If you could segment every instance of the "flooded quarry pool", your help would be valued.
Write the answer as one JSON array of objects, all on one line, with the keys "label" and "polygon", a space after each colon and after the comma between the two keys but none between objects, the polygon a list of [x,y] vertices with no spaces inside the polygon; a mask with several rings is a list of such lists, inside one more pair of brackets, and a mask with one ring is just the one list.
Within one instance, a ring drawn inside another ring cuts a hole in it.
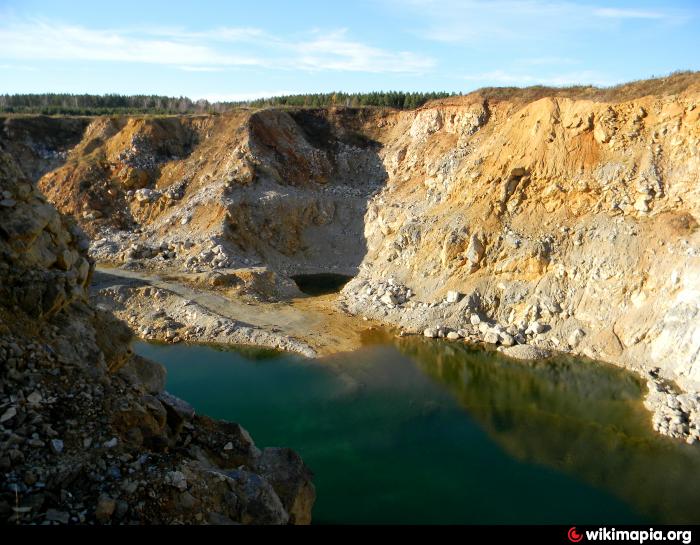
[{"label": "flooded quarry pool", "polygon": [[258,349],[221,350],[206,346],[134,344],[138,354],[163,363],[168,369],[168,391],[190,402],[199,413],[240,423],[249,430],[259,447],[286,445],[298,451],[315,474],[317,494],[313,523],[565,523],[569,524],[700,523],[700,453],[698,449],[654,434],[641,400],[645,386],[636,376],[611,366],[565,356],[532,363],[510,360],[497,353],[455,343],[437,342],[415,337],[396,339],[387,336],[370,340],[362,350],[317,360]]}]

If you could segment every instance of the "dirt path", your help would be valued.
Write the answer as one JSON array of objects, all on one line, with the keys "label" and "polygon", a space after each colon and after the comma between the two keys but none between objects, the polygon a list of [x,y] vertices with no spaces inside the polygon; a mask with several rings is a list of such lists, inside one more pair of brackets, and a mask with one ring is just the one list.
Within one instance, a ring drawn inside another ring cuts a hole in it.
[{"label": "dirt path", "polygon": [[183,283],[149,272],[133,271],[99,265],[92,283],[93,289],[98,290],[118,285],[147,285],[169,291],[186,300],[193,301],[217,315],[242,322],[269,331],[299,339],[307,343],[317,351],[319,356],[354,350],[362,345],[361,335],[371,325],[358,318],[344,314],[335,308],[336,294],[313,297],[304,297],[281,303],[271,303],[251,302],[225,296],[221,294],[193,288]]}]

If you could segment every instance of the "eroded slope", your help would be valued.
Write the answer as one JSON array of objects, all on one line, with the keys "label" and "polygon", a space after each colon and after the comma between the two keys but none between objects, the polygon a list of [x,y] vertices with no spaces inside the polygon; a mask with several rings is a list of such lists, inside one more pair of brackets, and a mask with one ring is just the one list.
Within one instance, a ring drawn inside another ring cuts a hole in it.
[{"label": "eroded slope", "polygon": [[315,495],[310,472],[296,453],[288,449],[258,449],[242,426],[196,415],[190,406],[164,391],[165,369],[131,353],[131,331],[108,312],[87,303],[87,289],[93,266],[86,254],[88,242],[73,221],[61,216],[23,175],[7,154],[0,151],[0,397],[0,521],[15,523],[290,523],[309,523]]}]

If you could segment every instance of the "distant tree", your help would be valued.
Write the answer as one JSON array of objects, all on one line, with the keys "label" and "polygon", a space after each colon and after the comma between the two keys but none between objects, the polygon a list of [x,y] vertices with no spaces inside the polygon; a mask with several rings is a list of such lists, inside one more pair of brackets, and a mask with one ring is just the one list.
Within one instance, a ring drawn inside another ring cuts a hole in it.
[{"label": "distant tree", "polygon": [[362,107],[367,106],[411,109],[419,107],[429,100],[450,96],[450,93],[440,92],[423,93],[415,92],[411,93],[392,91],[387,92],[349,93],[337,91],[330,93],[303,94],[273,97],[245,102],[219,102],[211,103],[205,100],[193,101],[186,97],[169,97],[153,95],[142,95],[126,96],[117,94],[97,95],[81,94],[83,95],[49,93],[43,94],[8,94],[0,95],[0,111],[7,113],[40,113],[50,115],[107,115],[130,114],[185,114],[215,112],[220,113],[234,107],[248,106],[257,108],[278,106],[287,107],[310,107],[314,108],[330,106]]}]

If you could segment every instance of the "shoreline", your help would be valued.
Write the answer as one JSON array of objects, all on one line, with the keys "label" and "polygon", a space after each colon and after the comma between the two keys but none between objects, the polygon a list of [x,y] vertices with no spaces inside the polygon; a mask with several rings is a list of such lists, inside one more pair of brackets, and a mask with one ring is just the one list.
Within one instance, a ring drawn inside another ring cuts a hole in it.
[{"label": "shoreline", "polygon": [[613,365],[633,373],[646,382],[647,388],[643,405],[651,413],[650,424],[658,433],[693,444],[700,442],[700,394],[686,389],[674,380],[661,376],[659,368],[649,368],[629,360],[611,358],[576,349],[585,333],[581,330],[575,329],[564,343],[552,335],[559,332],[556,322],[552,325],[540,320],[526,323],[504,325],[485,316],[471,298],[457,292],[449,292],[444,300],[430,303],[411,301],[411,289],[391,281],[373,285],[360,279],[356,279],[343,290],[341,303],[351,313],[373,318],[393,327],[399,328],[403,334],[411,334],[455,342],[465,342],[480,346],[496,346],[500,353],[516,359],[545,359],[557,353],[578,357],[586,357],[594,361]]},{"label": "shoreline", "polygon": [[311,358],[352,351],[362,346],[362,335],[373,324],[368,321],[361,321],[338,310],[335,304],[336,295],[303,296],[284,301],[267,302],[258,298],[231,295],[225,291],[186,283],[177,271],[133,271],[111,267],[105,267],[100,264],[96,269],[89,296],[99,306],[112,312],[127,323],[136,336],[147,341],[156,340],[168,343],[191,342],[224,345],[238,344],[287,351]]},{"label": "shoreline", "polygon": [[[359,313],[360,301],[343,292],[329,296],[306,297],[295,300],[296,304],[285,304],[287,315],[276,311],[283,303],[254,302],[228,297],[213,290],[193,289],[177,280],[177,273],[149,272],[135,272],[100,264],[96,270],[91,297],[99,307],[109,310],[128,324],[138,339],[147,342],[205,344],[219,347],[246,346],[290,352],[312,359],[357,349],[362,345],[355,339],[348,345],[335,345],[322,337],[341,334],[336,330],[321,332],[312,328],[299,337],[287,334],[306,321],[313,326],[315,320],[306,318],[319,310],[318,299],[326,316],[342,317],[343,326],[355,321],[355,333],[371,324],[390,329],[398,329],[398,336],[422,335],[411,312],[403,312],[404,320],[382,320],[370,307]],[[653,371],[630,365],[623,361],[592,360],[617,366],[633,373],[646,382],[647,389],[642,403],[650,415],[650,424],[657,433],[693,444],[700,439],[698,415],[700,396],[660,377]],[[502,325],[480,321],[458,329],[440,325],[424,329],[422,336],[453,342],[462,342],[476,347],[492,346],[510,334]],[[557,353],[575,356],[586,356],[571,351],[544,349],[538,332],[525,338],[515,338],[511,346],[498,346],[497,351],[510,358],[532,360],[545,359]],[[423,311],[420,319],[426,323],[430,320]],[[270,311],[274,315],[271,320],[266,320]],[[245,320],[256,317],[254,324]],[[396,300],[395,308],[402,305]],[[310,345],[311,337],[316,346]]]}]

